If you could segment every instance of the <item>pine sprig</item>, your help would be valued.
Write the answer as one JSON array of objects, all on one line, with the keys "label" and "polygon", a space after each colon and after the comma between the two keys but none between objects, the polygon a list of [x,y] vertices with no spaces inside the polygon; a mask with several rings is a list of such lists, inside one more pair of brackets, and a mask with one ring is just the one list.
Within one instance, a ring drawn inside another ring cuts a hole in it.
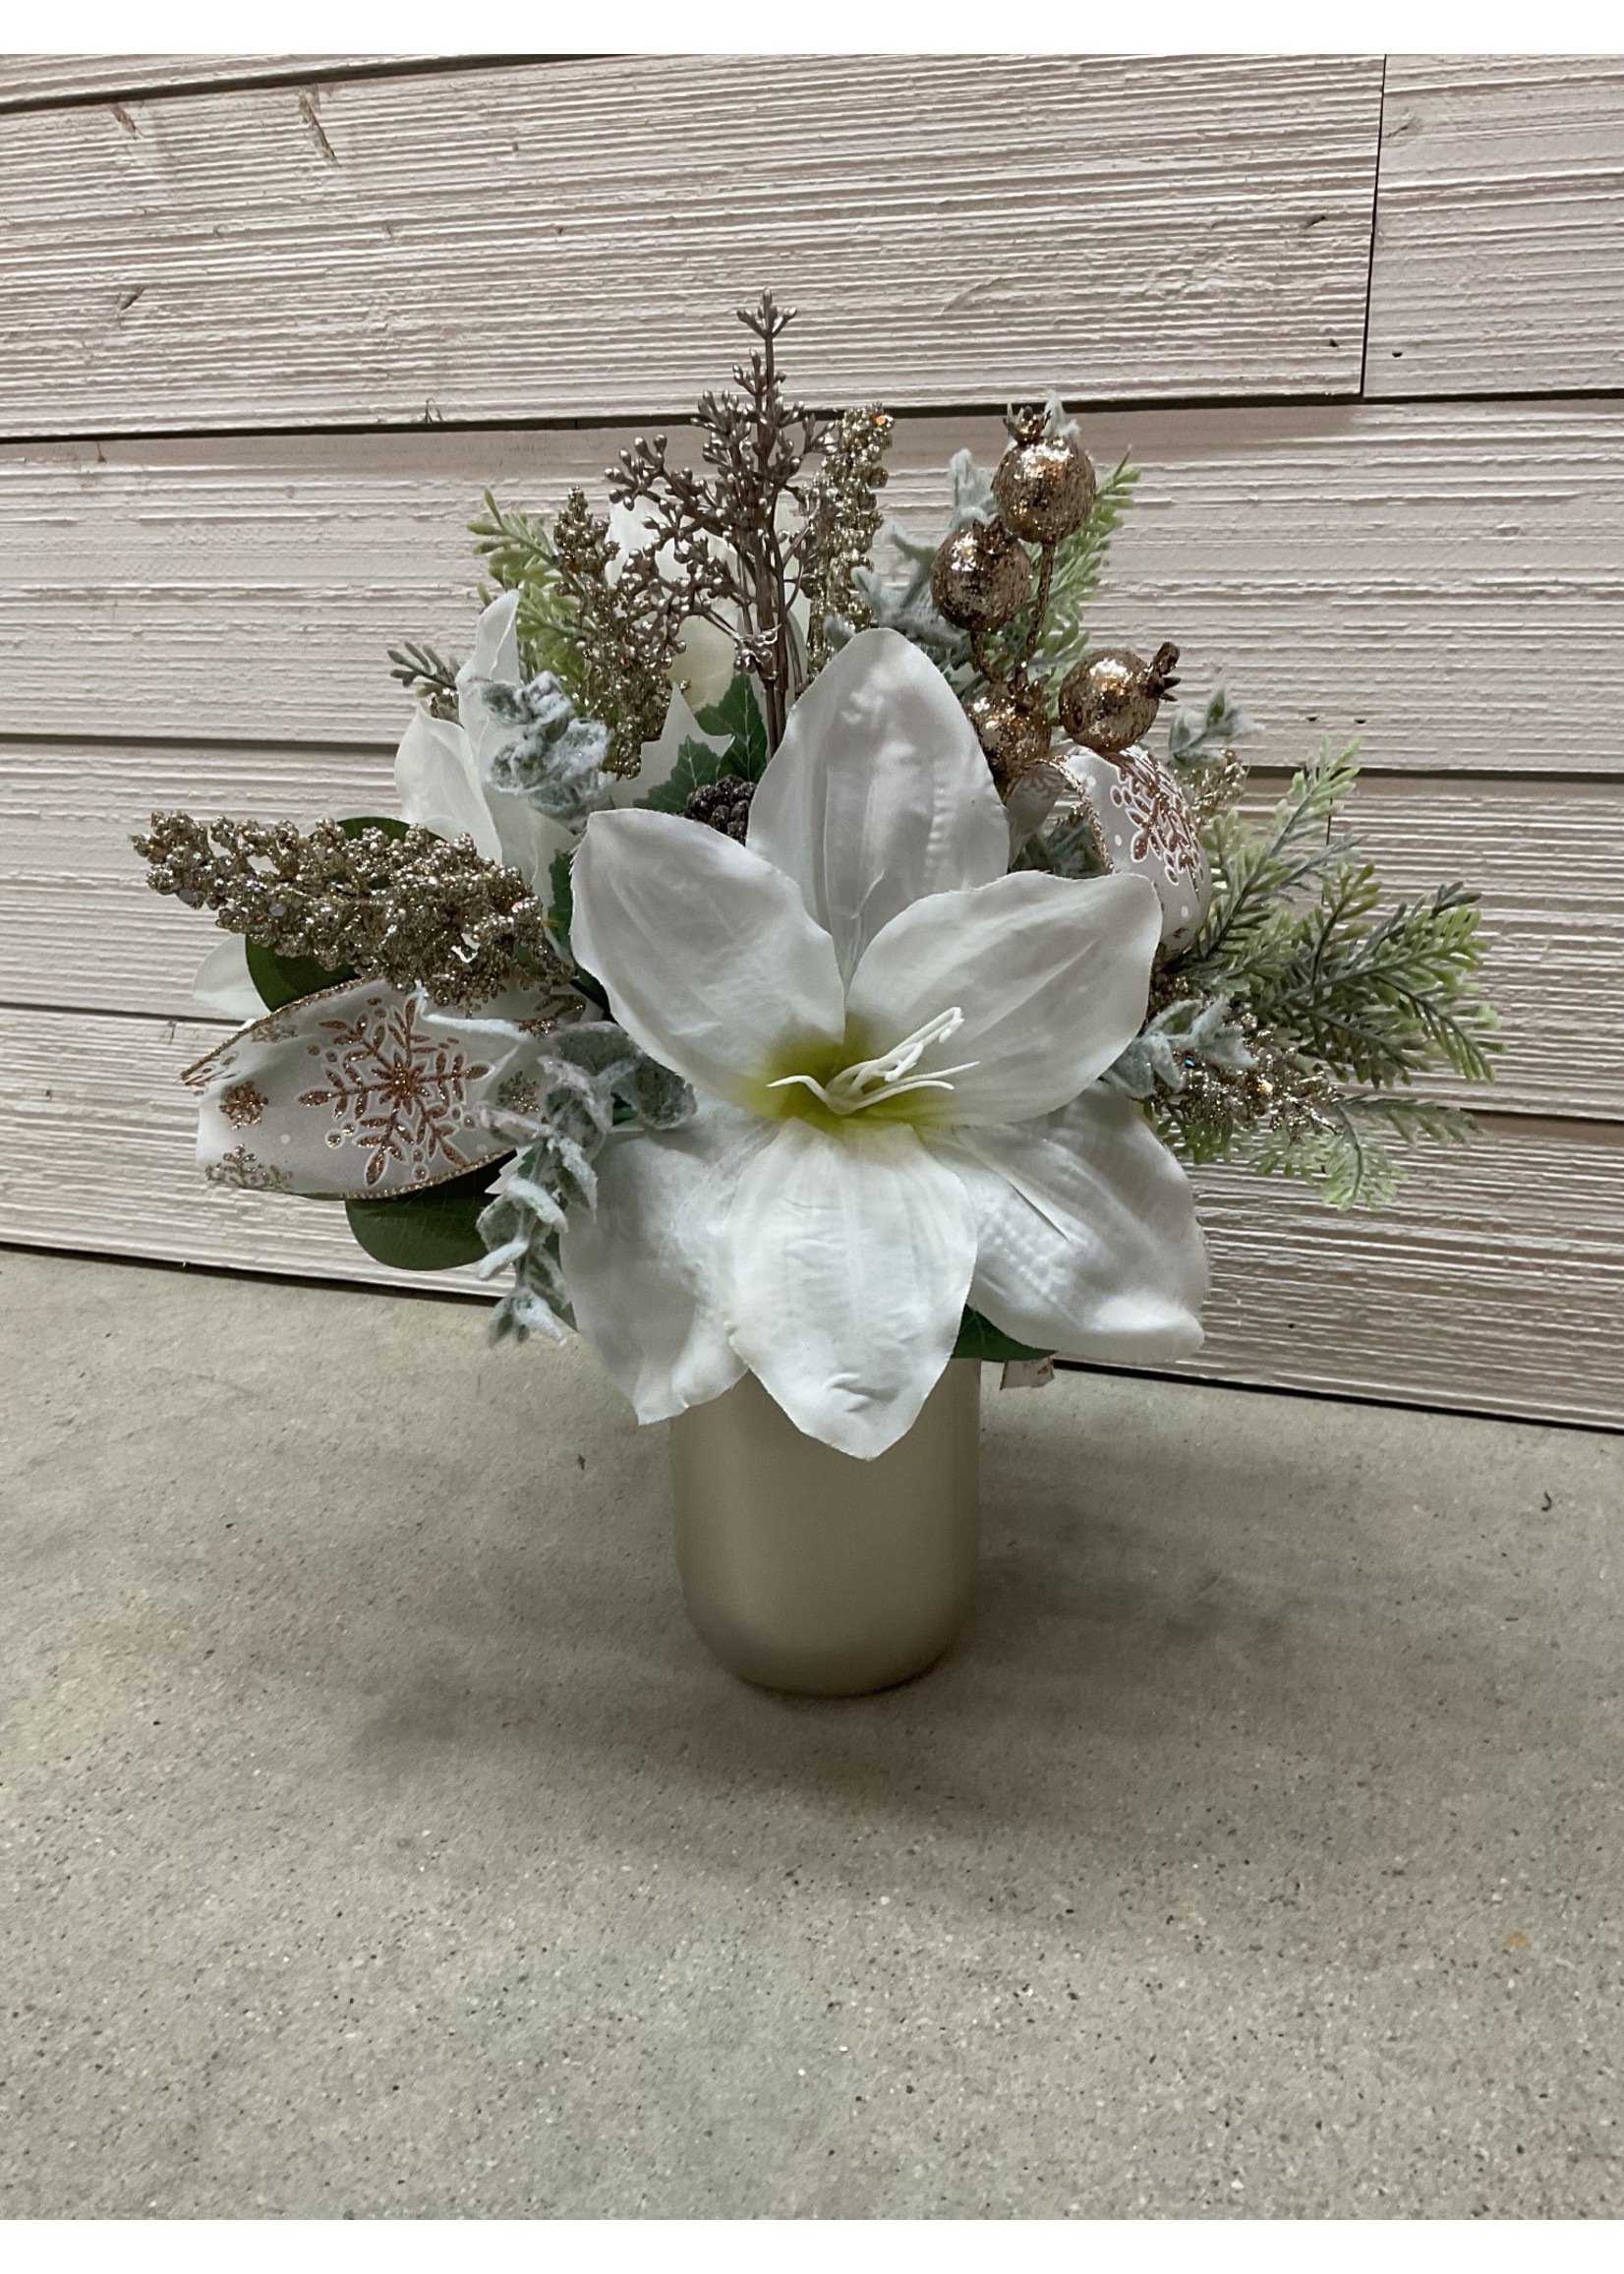
[{"label": "pine sprig", "polygon": [[[1215,884],[1209,915],[1189,949],[1160,966],[1157,985],[1175,1008],[1160,1020],[1179,1049],[1152,1049],[1157,1021],[1125,1058],[1116,1084],[1139,1095],[1151,1080],[1150,1109],[1171,1143],[1193,1162],[1243,1157],[1256,1170],[1308,1178],[1332,1205],[1377,1205],[1390,1197],[1400,1175],[1391,1146],[1423,1137],[1455,1141],[1472,1132],[1471,1117],[1429,1098],[1395,1095],[1395,1087],[1443,1065],[1468,1079],[1491,1079],[1496,1016],[1477,989],[1484,953],[1477,896],[1458,884],[1441,887],[1422,900],[1381,910],[1379,878],[1339,822],[1359,773],[1352,748],[1334,754],[1328,746],[1294,778],[1286,795],[1261,824],[1226,812],[1212,817],[1204,834]],[[1245,1035],[1248,1067],[1239,1070],[1190,1047],[1173,1020],[1181,996],[1220,1005]]]},{"label": "pine sprig", "polygon": [[1497,1020],[1491,1007],[1472,992],[1482,962],[1478,896],[1456,883],[1439,888],[1423,902],[1401,904],[1376,917],[1380,884],[1371,865],[1348,863],[1325,878],[1320,904],[1301,923],[1297,949],[1267,990],[1267,1017],[1273,1028],[1349,1079],[1374,1085],[1407,1081],[1441,1059],[1466,1079],[1491,1079],[1490,1041]]},{"label": "pine sprig", "polygon": [[[483,512],[467,525],[492,585],[498,591],[516,591],[519,597],[514,625],[525,679],[550,671],[573,702],[580,706],[585,696],[585,673],[580,653],[577,604],[559,564],[546,519],[500,503],[489,489],[483,494]],[[482,599],[493,597],[482,589]]]},{"label": "pine sprig", "polygon": [[1247,1149],[1247,1166],[1260,1173],[1283,1174],[1314,1183],[1326,1203],[1336,1208],[1384,1206],[1392,1199],[1400,1184],[1401,1170],[1392,1150],[1392,1140],[1408,1146],[1422,1138],[1457,1143],[1470,1139],[1477,1127],[1467,1112],[1431,1099],[1377,1094],[1340,1096],[1323,1107],[1323,1125],[1299,1130],[1270,1132]]},{"label": "pine sprig", "polygon": [[1221,991],[1238,976],[1273,969],[1290,950],[1284,933],[1291,919],[1284,902],[1353,853],[1352,836],[1330,834],[1358,779],[1357,744],[1333,755],[1329,745],[1294,776],[1287,793],[1261,828],[1229,811],[1215,816],[1205,836],[1214,884],[1211,904],[1203,927],[1180,961],[1180,971],[1195,986],[1215,985]]},{"label": "pine sprig", "polygon": [[457,685],[458,664],[427,644],[405,642],[386,651],[392,668],[390,675],[401,684],[436,718],[451,720],[458,716]]},{"label": "pine sprig", "polygon": [[1034,670],[1048,674],[1055,686],[1086,654],[1089,644],[1083,616],[1098,593],[1111,544],[1131,506],[1141,471],[1125,456],[1111,472],[1100,478],[1093,503],[1082,526],[1057,548],[1043,634],[1033,661]]},{"label": "pine sprig", "polygon": [[482,495],[483,513],[468,524],[468,530],[493,581],[502,589],[517,589],[528,581],[545,581],[556,568],[545,519],[501,504],[488,488]]}]

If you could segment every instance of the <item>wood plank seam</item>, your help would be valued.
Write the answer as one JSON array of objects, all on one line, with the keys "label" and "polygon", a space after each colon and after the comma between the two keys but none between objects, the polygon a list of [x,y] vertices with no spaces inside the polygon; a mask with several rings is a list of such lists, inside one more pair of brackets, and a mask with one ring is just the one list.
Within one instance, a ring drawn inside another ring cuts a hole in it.
[{"label": "wood plank seam", "polygon": [[1624,56],[1402,55],[1388,58],[1364,395],[1462,399],[1533,391],[1551,394],[1617,382],[1624,340],[1619,288],[1624,222]]},{"label": "wood plank seam", "polygon": [[[135,102],[182,100],[273,87],[299,87],[368,80],[450,75],[455,72],[599,60],[596,51],[583,51],[579,54],[424,56],[395,59],[379,58],[330,59],[291,57],[259,70],[246,69],[167,83],[135,77],[72,91],[7,94],[3,88],[12,72],[0,68],[0,116]],[[0,67],[13,65],[18,59],[0,56]]]},{"label": "wood plank seam", "polygon": [[[656,426],[679,425],[676,413],[659,410],[633,411],[603,416],[512,414],[475,418],[438,415],[383,422],[359,419],[324,423],[172,426],[143,430],[91,427],[0,432],[0,446],[28,447],[128,445],[143,442],[288,441],[309,438],[409,438],[431,434],[452,436],[564,436],[589,430],[632,438]],[[1247,392],[1244,396],[1220,394],[1067,394],[1067,408],[1081,418],[1279,409],[1308,411],[1352,406],[1416,411],[1499,407],[1520,402],[1554,406],[1614,405],[1624,400],[1624,384],[1591,383],[1515,390],[1493,389],[1370,393],[1361,383],[1342,388]],[[909,405],[906,415],[983,421],[1004,415],[1006,402],[980,398]],[[848,406],[848,397],[810,402],[814,411],[830,416]]]},{"label": "wood plank seam", "polygon": [[1369,257],[1367,262],[1358,395],[1363,399],[1365,393],[1369,356],[1370,316],[1381,188],[1381,170],[1384,146],[1388,58],[1383,54],[1377,115],[1376,155],[1372,173],[1369,238]]}]

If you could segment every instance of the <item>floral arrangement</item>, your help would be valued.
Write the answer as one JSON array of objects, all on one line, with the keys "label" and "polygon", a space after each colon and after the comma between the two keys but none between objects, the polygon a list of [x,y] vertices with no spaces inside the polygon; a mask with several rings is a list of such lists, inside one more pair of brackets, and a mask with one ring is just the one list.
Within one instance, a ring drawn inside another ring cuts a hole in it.
[{"label": "floral arrangement", "polygon": [[1100,482],[1059,402],[1011,415],[1009,448],[990,474],[958,455],[946,533],[922,542],[881,521],[890,419],[875,405],[826,420],[785,396],[777,351],[788,317],[768,296],[740,316],[755,340],[733,391],[703,396],[686,457],[658,436],[622,452],[603,515],[577,491],[551,521],[487,500],[472,530],[488,582],[466,661],[414,645],[390,653],[415,705],[394,764],[398,813],[295,825],[158,814],[137,844],[155,889],[211,911],[230,936],[203,966],[199,1002],[243,1023],[186,1077],[200,1096],[200,1162],[212,1183],[342,1201],[360,1245],[391,1265],[512,1271],[494,1334],[584,1332],[645,1422],[670,1417],[753,1371],[801,1430],[866,1459],[904,1433],[952,1356],[1167,1364],[1196,1349],[1206,1265],[1185,1163],[1233,1157],[1314,1182],[1333,1203],[1380,1201],[1395,1183],[1394,1140],[1461,1136],[1466,1117],[1407,1087],[1431,1066],[1484,1079],[1494,1046],[1474,895],[1455,885],[1392,908],[1339,819],[1357,776],[1353,750],[1310,757],[1271,814],[1242,819],[1247,720],[1220,689],[1196,712],[1169,711],[1179,652],[1095,646],[1083,622],[1135,479],[1126,463]]}]

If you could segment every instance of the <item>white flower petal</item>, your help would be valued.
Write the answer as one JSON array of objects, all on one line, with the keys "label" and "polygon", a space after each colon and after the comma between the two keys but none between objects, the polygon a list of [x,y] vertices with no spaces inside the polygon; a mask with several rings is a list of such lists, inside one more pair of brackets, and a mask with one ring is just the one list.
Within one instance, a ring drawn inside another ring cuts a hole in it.
[{"label": "white flower petal", "polygon": [[488,787],[484,799],[493,820],[498,843],[497,858],[523,875],[546,906],[551,899],[550,873],[551,861],[558,851],[570,851],[577,841],[571,831],[561,823],[542,813],[523,791],[507,792]]},{"label": "white flower petal", "polygon": [[850,984],[850,1008],[877,1052],[894,1046],[951,1008],[962,1010],[963,1025],[925,1051],[916,1071],[962,1067],[942,1109],[952,1123],[1012,1123],[1051,1111],[1078,1094],[1115,1060],[1141,1026],[1160,927],[1160,904],[1146,880],[1131,876],[1071,880],[1026,870],[968,891],[938,894],[903,910],[868,949]]},{"label": "white flower petal", "polygon": [[1130,1101],[1097,1086],[1059,1113],[1015,1127],[981,1129],[940,1141],[938,1155],[957,1169],[976,1212],[979,1259],[968,1299],[995,1326],[1037,1349],[1108,1364],[1160,1365],[1189,1357],[1203,1340],[1198,1316],[1208,1284],[1205,1252],[1188,1177]]},{"label": "white flower petal", "polygon": [[857,1458],[872,1459],[898,1440],[911,1425],[952,1355],[974,1263],[974,1222],[965,1192],[954,1173],[929,1154],[910,1129],[898,1127],[828,1135],[799,1120],[788,1122],[744,1171],[724,1233],[722,1281],[732,1345],[800,1430]]},{"label": "white flower petal", "polygon": [[849,976],[867,945],[898,912],[926,895],[987,883],[1005,872],[1009,857],[1009,827],[975,733],[940,672],[900,634],[884,628],[863,631],[834,657],[795,704],[783,740],[756,789],[748,830],[748,845],[796,880],[808,910],[834,937],[842,976]]},{"label": "white flower petal", "polygon": [[515,590],[498,594],[483,611],[478,621],[472,654],[457,676],[514,682],[518,680],[520,668],[516,624],[519,595]]},{"label": "white flower petal", "polygon": [[571,946],[578,960],[607,989],[615,1019],[651,1056],[713,1095],[743,1105],[759,1095],[759,1081],[780,1050],[795,1041],[838,1042],[844,1030],[843,995],[829,939],[805,912],[793,883],[776,868],[718,832],[677,816],[634,810],[597,813],[589,822],[574,863]]},{"label": "white flower petal", "polygon": [[[651,521],[623,503],[615,502],[609,505],[608,514],[609,538],[623,559],[618,561],[611,558],[609,582],[617,582],[624,556],[649,550],[657,532]],[[663,549],[663,566],[667,562],[674,567],[674,556],[667,546]]]},{"label": "white flower petal", "polygon": [[735,643],[729,633],[703,617],[689,616],[680,624],[676,648],[668,667],[672,684],[696,710],[719,702],[731,685],[735,671]]},{"label": "white flower petal", "polygon": [[206,956],[198,972],[193,991],[193,1003],[198,1010],[230,1019],[240,1024],[262,1018],[266,1008],[249,974],[246,938],[234,934],[228,936]]},{"label": "white flower petal", "polygon": [[610,1138],[597,1160],[599,1187],[597,1211],[573,1210],[560,1245],[560,1260],[578,1323],[644,1423],[658,1422],[721,1394],[746,1370],[728,1342],[713,1282],[719,1236],[742,1164],[772,1137],[771,1127],[704,1100],[693,1119],[668,1132],[638,1132]]},{"label": "white flower petal", "polygon": [[483,683],[492,679],[512,685],[520,679],[520,663],[516,631],[517,592],[504,592],[493,601],[481,613],[472,654],[457,672],[459,718],[468,737],[478,780],[488,785],[495,753],[514,732],[511,723],[499,720],[487,708]]},{"label": "white flower petal", "polygon": [[404,732],[394,761],[394,777],[402,819],[452,841],[466,833],[484,858],[501,858],[500,838],[482,791],[469,739],[460,724],[435,718],[419,708]]}]

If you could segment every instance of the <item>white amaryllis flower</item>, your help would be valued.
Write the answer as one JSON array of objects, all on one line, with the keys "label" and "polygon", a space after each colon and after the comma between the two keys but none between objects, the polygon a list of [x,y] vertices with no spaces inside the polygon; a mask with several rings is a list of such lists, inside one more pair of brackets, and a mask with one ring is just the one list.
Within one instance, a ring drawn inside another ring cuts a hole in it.
[{"label": "white amaryllis flower", "polygon": [[874,629],[850,641],[800,698],[755,794],[745,846],[684,819],[642,810],[594,814],[574,864],[572,945],[638,1044],[695,1086],[700,1110],[677,1130],[611,1137],[600,1159],[597,1209],[572,1212],[560,1251],[576,1316],[646,1422],[720,1395],[748,1368],[802,1430],[857,1457],[875,1457],[904,1433],[951,1357],[965,1302],[1032,1347],[1111,1362],[1168,1362],[1195,1349],[1206,1266],[1187,1179],[1130,1103],[1092,1085],[1140,1027],[1160,921],[1155,892],[1139,877],[1070,881],[1035,872],[1007,874],[1009,828],[972,729],[938,671],[898,633]]}]

